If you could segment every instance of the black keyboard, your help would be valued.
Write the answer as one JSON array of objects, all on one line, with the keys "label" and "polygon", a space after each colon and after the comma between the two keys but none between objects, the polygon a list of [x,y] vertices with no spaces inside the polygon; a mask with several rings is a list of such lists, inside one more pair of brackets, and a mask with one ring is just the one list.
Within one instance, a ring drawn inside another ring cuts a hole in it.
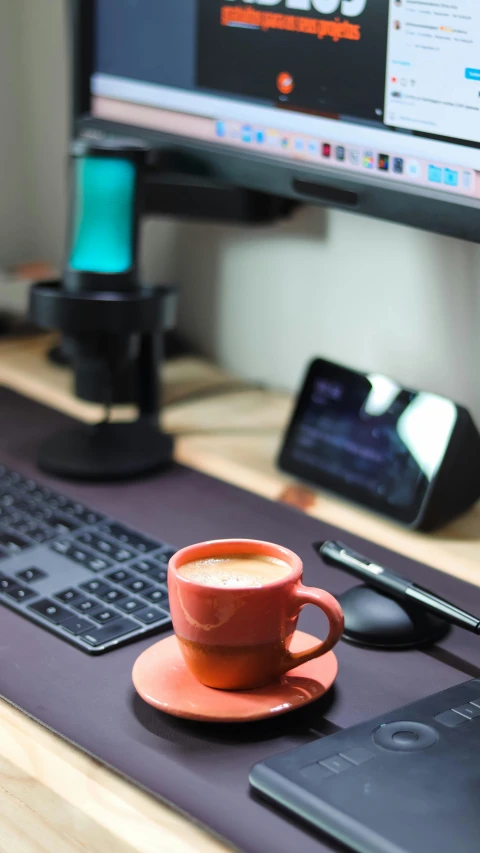
[{"label": "black keyboard", "polygon": [[0,604],[4,605],[90,654],[98,654],[171,626],[167,585],[167,564],[176,548],[130,529],[122,524],[0,465]]}]

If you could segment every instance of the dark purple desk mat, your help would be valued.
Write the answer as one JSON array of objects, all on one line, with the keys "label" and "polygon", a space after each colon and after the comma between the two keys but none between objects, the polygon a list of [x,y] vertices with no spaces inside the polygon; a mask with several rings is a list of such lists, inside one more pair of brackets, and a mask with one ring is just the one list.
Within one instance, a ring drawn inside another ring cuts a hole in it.
[{"label": "dark purple desk mat", "polygon": [[[248,771],[259,760],[330,733],[479,675],[479,639],[455,628],[441,644],[429,651],[386,652],[366,650],[341,642],[336,650],[340,668],[337,683],[327,696],[306,708],[272,721],[233,726],[196,724],[171,718],[142,703],[131,686],[131,669],[138,654],[155,640],[145,640],[96,658],[88,656],[0,606],[0,695],[41,723],[248,853],[321,853],[342,848],[330,841],[308,833],[285,817],[254,799],[248,789]],[[180,546],[206,539],[249,536],[278,542],[296,551],[305,562],[305,583],[324,587],[336,595],[353,585],[351,577],[322,565],[312,552],[311,543],[322,538],[341,538],[352,546],[470,610],[480,612],[480,590],[292,510],[177,465],[169,473],[136,483],[113,485],[71,485],[38,474],[34,462],[39,442],[69,422],[66,417],[4,389],[0,389],[0,461],[150,534]],[[314,634],[319,632],[318,611],[308,607],[301,616],[301,628]]]}]

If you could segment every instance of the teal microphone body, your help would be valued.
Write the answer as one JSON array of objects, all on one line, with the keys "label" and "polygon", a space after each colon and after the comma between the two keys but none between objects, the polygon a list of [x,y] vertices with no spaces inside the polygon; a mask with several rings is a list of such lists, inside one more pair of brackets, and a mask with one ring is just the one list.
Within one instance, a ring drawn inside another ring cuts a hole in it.
[{"label": "teal microphone body", "polygon": [[139,227],[142,205],[144,167],[146,160],[146,149],[135,144],[99,143],[80,140],[72,144],[70,171],[70,224],[64,280],[65,289],[71,293],[91,290],[110,291],[132,290],[138,288],[138,249]]}]

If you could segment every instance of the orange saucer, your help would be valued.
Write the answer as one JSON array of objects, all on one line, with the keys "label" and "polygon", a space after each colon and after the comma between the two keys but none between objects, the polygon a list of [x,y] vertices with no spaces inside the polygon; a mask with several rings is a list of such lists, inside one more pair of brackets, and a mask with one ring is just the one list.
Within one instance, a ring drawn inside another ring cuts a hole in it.
[{"label": "orange saucer", "polygon": [[[246,691],[221,691],[202,685],[189,671],[183,659],[175,636],[171,636],[153,645],[142,653],[134,664],[132,676],[135,689],[144,701],[162,711],[178,717],[207,722],[244,722],[258,720],[286,713],[309,703],[324,695],[333,684],[338,672],[337,660],[333,652],[303,664],[264,687]],[[291,651],[296,652],[311,648],[319,639],[297,630],[292,640]]]}]

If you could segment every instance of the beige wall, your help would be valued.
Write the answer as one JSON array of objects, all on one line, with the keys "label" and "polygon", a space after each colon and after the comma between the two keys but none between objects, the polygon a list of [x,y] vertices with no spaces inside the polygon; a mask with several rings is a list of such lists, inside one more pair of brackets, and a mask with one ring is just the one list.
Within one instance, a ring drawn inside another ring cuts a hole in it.
[{"label": "beige wall", "polygon": [[242,375],[282,387],[296,389],[309,359],[321,355],[362,369],[383,371],[406,383],[450,395],[473,407],[480,423],[480,307],[480,248],[463,242],[341,212],[328,212],[306,208],[292,222],[259,230],[183,226],[181,244],[184,248],[179,261],[179,278],[183,283],[181,325],[201,349]]},{"label": "beige wall", "polygon": [[36,255],[56,264],[60,263],[63,252],[64,230],[66,207],[66,151],[69,128],[68,97],[69,85],[67,67],[66,22],[64,18],[65,10],[63,0],[12,0],[18,7],[20,26],[19,58],[23,68],[23,86],[24,122],[27,142],[26,163],[28,177],[27,196],[31,220],[32,248]]},{"label": "beige wall", "polygon": [[65,213],[65,185],[63,173],[68,126],[66,66],[63,11],[63,0],[0,0],[0,266],[37,258],[59,263],[62,254]]},{"label": "beige wall", "polygon": [[18,60],[18,47],[20,40],[20,24],[17,0],[0,0],[0,267],[28,257],[30,246],[30,223],[28,214],[26,189],[27,181],[25,170],[26,135],[23,106],[23,84],[21,64]]},{"label": "beige wall", "polygon": [[[309,358],[323,355],[360,368],[384,371],[404,382],[448,394],[471,406],[480,420],[480,247],[349,214],[304,208],[290,223],[258,229],[150,222],[145,229],[143,268],[149,282],[175,278],[182,284],[180,328],[202,350],[243,376],[286,388],[296,388]],[[35,254],[60,265],[62,261],[65,219],[68,80],[63,0],[0,0],[0,264]]]},{"label": "beige wall", "polygon": [[[44,260],[60,268],[63,262],[67,200],[67,149],[69,134],[69,67],[66,0],[0,0],[0,267],[32,258]],[[161,281],[173,277],[173,224],[165,221],[145,223],[142,257],[145,278],[149,281]]]}]

